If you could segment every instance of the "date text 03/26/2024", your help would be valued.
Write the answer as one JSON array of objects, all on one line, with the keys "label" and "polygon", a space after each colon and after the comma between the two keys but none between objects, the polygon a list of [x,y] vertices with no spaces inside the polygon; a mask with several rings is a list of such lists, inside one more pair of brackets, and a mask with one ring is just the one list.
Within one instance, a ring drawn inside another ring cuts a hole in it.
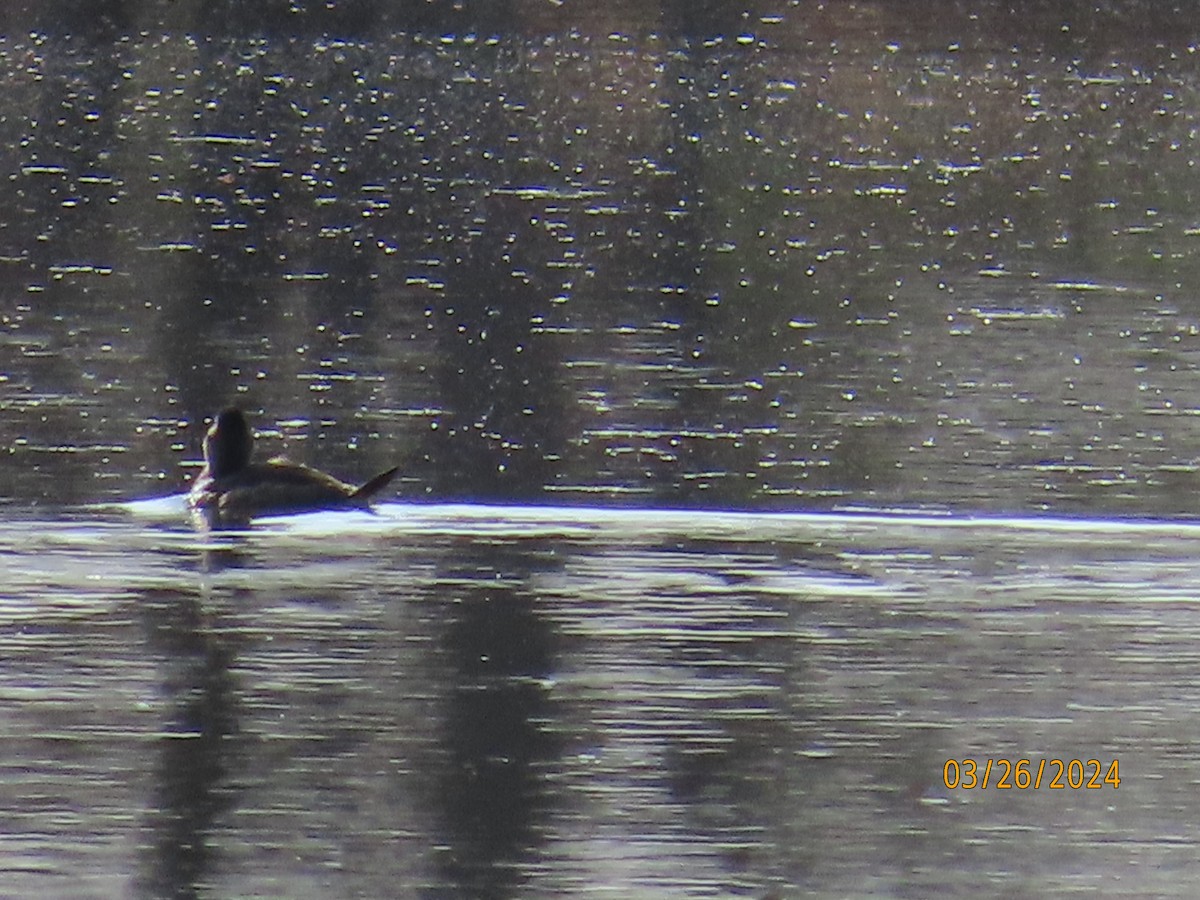
[{"label": "date text 03/26/2024", "polygon": [[1119,761],[1114,758],[1106,767],[1099,759],[1042,759],[1038,760],[994,758],[978,761],[969,758],[961,760],[948,759],[943,768],[943,782],[947,789],[1039,789],[1044,786],[1050,789],[1118,789],[1120,784]]}]

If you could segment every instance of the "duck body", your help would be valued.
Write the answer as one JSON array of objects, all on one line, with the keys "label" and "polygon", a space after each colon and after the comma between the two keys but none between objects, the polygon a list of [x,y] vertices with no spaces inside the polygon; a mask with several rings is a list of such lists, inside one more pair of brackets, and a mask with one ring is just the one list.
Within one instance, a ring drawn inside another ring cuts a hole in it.
[{"label": "duck body", "polygon": [[370,509],[370,499],[390,482],[398,470],[396,466],[380,473],[357,488],[316,469],[278,457],[263,463],[252,463],[253,437],[242,411],[231,408],[218,413],[204,440],[205,464],[188,495],[189,507],[211,525],[244,523],[255,517],[335,509]]}]

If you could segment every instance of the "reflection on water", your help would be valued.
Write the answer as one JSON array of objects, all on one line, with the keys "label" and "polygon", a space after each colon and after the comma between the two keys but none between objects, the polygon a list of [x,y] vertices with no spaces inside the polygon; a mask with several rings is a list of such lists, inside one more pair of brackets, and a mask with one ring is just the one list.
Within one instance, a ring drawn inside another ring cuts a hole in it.
[{"label": "reflection on water", "polygon": [[[1058,892],[1137,878],[1138,892],[1172,895],[1188,867],[1175,848],[1194,839],[1195,802],[1176,785],[1189,778],[1194,659],[1197,529],[1167,522],[844,515],[783,515],[448,505],[384,506],[379,514],[340,513],[273,520],[250,532],[200,536],[166,520],[94,513],[87,521],[5,523],[0,541],[18,592],[0,604],[0,693],[7,711],[4,772],[0,784],[7,891],[68,896],[554,896],[581,891],[607,896],[749,896]],[[1100,790],[948,790],[941,776],[947,759],[1118,759],[1122,786]]]},{"label": "reflection on water", "polygon": [[[386,3],[269,4],[245,37],[239,4],[103,3],[92,26],[61,28],[62,2],[0,10],[0,142],[9,164],[0,185],[0,894],[23,897],[713,897],[1181,894],[1195,881],[1196,529],[1194,517],[1198,250],[1194,48],[1173,4],[990,4],[797,3],[501,4]],[[263,457],[282,452],[353,482],[400,463],[400,501],[363,511],[262,521],[244,532],[192,533],[178,497],[195,471],[205,417],[234,400],[255,415]],[[948,760],[1117,760],[1120,789],[952,790],[941,779]]]},{"label": "reflection on water", "polygon": [[144,599],[144,647],[159,662],[159,680],[166,720],[161,727],[147,822],[152,843],[139,893],[149,896],[178,896],[206,881],[214,863],[208,838],[218,821],[219,815],[232,807],[234,799],[222,784],[232,765],[227,752],[233,745],[237,722],[237,684],[231,673],[237,664],[230,643],[210,633],[198,598],[186,594],[163,591],[160,596],[150,592]]},{"label": "reflection on water", "polygon": [[1183,488],[1195,481],[1192,386],[1200,328],[1195,302],[1195,80],[1173,30],[1147,9],[1135,42],[1121,19],[1063,10],[1010,20],[1004,13],[898,16],[889,4],[837,4],[733,17],[705,3],[691,15],[601,12],[570,22],[541,4],[523,4],[497,33],[470,29],[410,32],[252,39],[138,30],[116,41],[39,34],[0,42],[1,130],[14,176],[1,184],[0,290],[4,303],[0,422],[12,465],[0,469],[0,496],[44,505],[175,492],[199,455],[203,419],[234,398],[254,412],[267,453],[282,451],[353,481],[400,461],[407,497],[784,509],[853,505],[1169,515],[1193,510]]}]

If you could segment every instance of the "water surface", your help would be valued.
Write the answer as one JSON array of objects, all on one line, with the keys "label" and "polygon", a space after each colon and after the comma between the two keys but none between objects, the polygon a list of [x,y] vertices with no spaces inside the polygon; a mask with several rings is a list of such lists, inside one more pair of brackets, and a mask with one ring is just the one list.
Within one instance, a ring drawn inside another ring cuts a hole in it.
[{"label": "water surface", "polygon": [[[7,759],[0,797],[8,827],[0,842],[12,895],[415,896],[754,896],[984,893],[1030,895],[1127,884],[1129,894],[1176,895],[1190,880],[1196,806],[1179,784],[1190,780],[1196,629],[1198,528],[1171,522],[931,517],[869,514],[749,514],[396,504],[370,514],[332,514],[273,520],[249,532],[208,535],[118,512],[71,523],[26,520],[0,529],[0,550],[18,575],[14,596],[0,605]],[[948,790],[942,772],[948,759],[1117,759],[1120,788]]]},{"label": "water surface", "polygon": [[[1196,477],[1198,340],[1197,89],[1189,13],[1163,4],[1051,4],[1043,10],[882,3],[607,4],[585,14],[569,4],[423,5],[264,12],[253,24],[218,5],[109,5],[75,29],[46,19],[65,5],[0,12],[0,294],[0,893],[16,897],[663,897],[1183,895],[1196,878]],[[178,498],[196,472],[206,417],[233,401],[252,416],[262,457],[283,452],[354,482],[399,463],[404,477],[379,512],[293,517],[220,534],[193,531]],[[1120,788],[947,788],[948,760],[1117,760]]]}]

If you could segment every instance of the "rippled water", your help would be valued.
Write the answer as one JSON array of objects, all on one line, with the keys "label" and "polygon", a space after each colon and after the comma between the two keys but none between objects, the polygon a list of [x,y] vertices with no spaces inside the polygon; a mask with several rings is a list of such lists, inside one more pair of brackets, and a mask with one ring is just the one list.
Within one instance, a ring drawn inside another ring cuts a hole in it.
[{"label": "rippled water", "polygon": [[[273,520],[244,533],[196,534],[176,523],[169,503],[63,521],[5,522],[0,550],[18,575],[0,609],[5,755],[0,801],[7,823],[0,841],[7,895],[270,896],[706,896],[1040,894],[1098,888],[1121,895],[1183,894],[1195,864],[1176,855],[1195,839],[1191,710],[1196,705],[1200,528],[1170,522],[935,517],[867,514],[744,514],[432,504]],[[942,771],[948,760],[1117,760],[1121,786],[1082,789],[947,789]]]},{"label": "rippled water", "polygon": [[[371,4],[271,7],[246,28],[233,6],[146,2],[106,6],[72,33],[43,23],[70,4],[0,10],[0,17],[0,767],[0,895],[16,897],[661,897],[1190,895],[1197,868],[1194,716],[1197,698],[1196,377],[1200,350],[1197,89],[1189,14],[1164,4],[997,6],[790,2],[742,11],[725,4],[542,4],[390,4],[369,22]],[[263,457],[282,452],[354,482],[399,463],[399,488],[378,511],[263,520],[246,531],[194,532],[179,498],[196,470],[205,418],[230,401],[248,410]],[[999,786],[1005,763],[1026,758],[1047,777],[1038,789]],[[1072,788],[1092,758],[1117,778]],[[972,759],[990,786],[959,788]]]},{"label": "rippled water", "polygon": [[11,464],[0,471],[0,494],[22,503],[82,503],[176,491],[198,454],[203,419],[234,398],[252,411],[269,447],[348,474],[404,462],[408,497],[788,509],[853,505],[1167,515],[1189,513],[1196,470],[1194,385],[1199,334],[1194,111],[1199,104],[1188,48],[1166,27],[1139,40],[1085,16],[1075,47],[1061,23],[950,16],[938,23],[842,4],[748,20],[736,33],[722,16],[678,32],[637,19],[544,30],[261,39],[136,32],[106,48],[103,63],[85,39],[41,35],[0,41],[6,114],[0,123],[13,177],[0,182],[4,365],[0,417]]}]

